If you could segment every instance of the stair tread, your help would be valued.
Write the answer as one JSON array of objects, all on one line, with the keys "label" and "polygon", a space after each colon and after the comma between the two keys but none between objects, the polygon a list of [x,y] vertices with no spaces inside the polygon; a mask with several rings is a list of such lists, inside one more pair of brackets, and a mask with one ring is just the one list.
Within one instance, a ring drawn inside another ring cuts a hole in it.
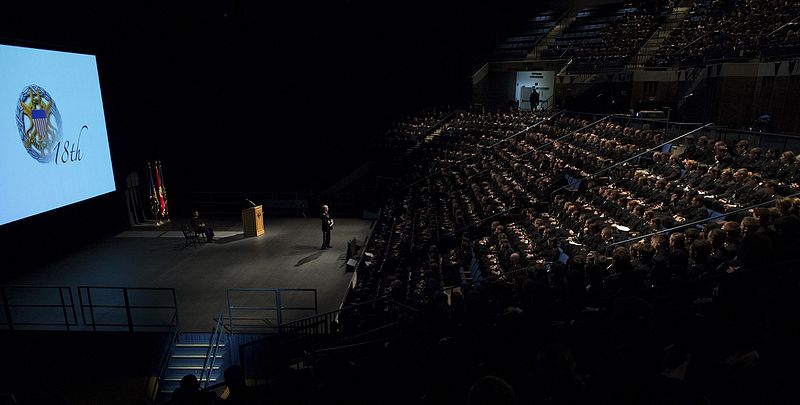
[{"label": "stair tread", "polygon": [[[205,368],[201,365],[199,366],[168,366],[167,369],[170,370],[202,370]],[[221,368],[218,366],[214,366],[213,365],[212,370],[217,370]]]},{"label": "stair tread", "polygon": [[[173,352],[188,353],[193,353],[193,354],[213,352],[215,350],[209,350],[208,348],[194,347],[175,347]],[[216,351],[217,353],[225,351],[225,348],[218,348]]]},{"label": "stair tread", "polygon": [[[180,381],[180,379],[189,374],[194,374],[197,378],[201,374],[201,370],[194,370],[198,372],[197,374],[191,372],[187,372],[187,370],[177,369],[168,369],[165,374],[162,380],[167,381]],[[216,369],[211,371],[210,376],[214,379],[221,376],[221,370]],[[202,374],[207,375],[210,373],[203,373]]]},{"label": "stair tread", "polygon": [[[176,343],[176,347],[206,347],[213,346],[207,343],[190,343],[186,342],[188,343]],[[217,346],[219,347],[225,347],[225,344],[222,343]]]},{"label": "stair tread", "polygon": [[[168,369],[165,374],[161,380],[164,381],[179,381],[188,374],[193,374],[198,378],[200,373],[196,374],[190,372],[186,372],[186,370],[178,369]],[[216,379],[218,377],[222,375],[222,370],[219,369],[215,369],[211,371],[210,375],[212,379]],[[209,373],[204,373],[204,379],[207,377]]]},{"label": "stair tread", "polygon": [[[167,366],[170,368],[175,367],[199,367],[204,365],[204,364],[208,365],[206,359],[178,359],[169,362]],[[221,365],[223,361],[220,359],[213,359],[214,367]]]}]

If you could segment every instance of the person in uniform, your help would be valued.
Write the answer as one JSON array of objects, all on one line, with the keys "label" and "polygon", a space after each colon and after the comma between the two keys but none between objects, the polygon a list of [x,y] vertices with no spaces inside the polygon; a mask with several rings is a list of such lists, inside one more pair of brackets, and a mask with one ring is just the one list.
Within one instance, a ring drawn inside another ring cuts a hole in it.
[{"label": "person in uniform", "polygon": [[540,98],[540,94],[538,92],[536,88],[537,83],[532,87],[531,92],[529,98],[530,107],[532,112],[534,112],[538,110],[538,106]]},{"label": "person in uniform", "polygon": [[691,223],[703,220],[709,217],[709,213],[707,209],[704,205],[703,197],[699,195],[693,195],[691,202],[691,207],[687,211],[684,217],[686,223]]},{"label": "person in uniform", "polygon": [[199,212],[194,210],[191,220],[191,225],[196,234],[204,234],[207,242],[212,242],[215,240],[214,233],[213,229],[206,224],[199,216]]},{"label": "person in uniform", "polygon": [[328,248],[332,248],[331,244],[330,246],[331,231],[333,227],[333,222],[334,222],[329,213],[329,208],[327,205],[323,205],[322,208],[321,223],[321,227],[323,235],[323,240],[321,250]]},{"label": "person in uniform", "polygon": [[686,145],[680,157],[683,159],[696,159],[698,152],[698,148],[695,143],[695,139],[694,135],[689,135],[685,137]]}]

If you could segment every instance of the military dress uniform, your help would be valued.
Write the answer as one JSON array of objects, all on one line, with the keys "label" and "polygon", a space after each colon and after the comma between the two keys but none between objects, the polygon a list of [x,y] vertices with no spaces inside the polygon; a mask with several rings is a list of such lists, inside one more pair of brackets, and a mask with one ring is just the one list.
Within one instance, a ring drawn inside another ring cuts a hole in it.
[{"label": "military dress uniform", "polygon": [[332,230],[331,224],[332,220],[328,212],[323,212],[321,216],[321,225],[323,236],[323,240],[321,249],[331,248],[330,242],[331,234],[331,228]]}]

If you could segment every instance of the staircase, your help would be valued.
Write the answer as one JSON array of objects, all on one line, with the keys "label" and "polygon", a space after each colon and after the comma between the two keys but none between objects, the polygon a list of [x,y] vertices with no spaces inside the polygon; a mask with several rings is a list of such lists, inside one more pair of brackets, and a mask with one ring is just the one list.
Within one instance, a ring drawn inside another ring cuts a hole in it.
[{"label": "staircase", "polygon": [[424,142],[430,142],[436,138],[440,135],[442,131],[442,127],[440,127],[428,135],[424,137]]},{"label": "staircase", "polygon": [[676,110],[680,110],[687,101],[692,97],[699,86],[706,78],[707,72],[707,68],[700,68],[695,70],[697,73],[696,77],[692,81],[683,93],[683,97],[678,101]]},{"label": "staircase", "polygon": [[676,6],[667,17],[665,21],[651,37],[629,61],[625,68],[627,70],[638,70],[644,68],[646,63],[660,47],[666,38],[670,35],[672,30],[680,24],[688,14],[692,7],[690,6]]},{"label": "staircase", "polygon": [[578,98],[595,84],[600,78],[600,74],[594,73],[578,73],[568,74],[564,73],[566,69],[566,65],[559,74],[559,76],[565,76],[564,83],[569,85],[569,89],[572,91],[572,97]]},{"label": "staircase", "polygon": [[194,374],[200,383],[201,389],[223,381],[224,361],[227,339],[227,335],[220,331],[209,333],[181,333],[178,337],[160,379],[156,403],[163,403],[169,400],[175,390],[180,384],[181,379],[188,374]]},{"label": "staircase", "polygon": [[413,145],[409,147],[400,155],[394,159],[398,162],[404,162],[411,158],[418,149],[424,144],[432,142],[441,135],[445,123],[449,121],[455,112],[451,112],[432,127],[433,130],[422,136],[418,137],[417,142]]},{"label": "staircase", "polygon": [[576,19],[579,10],[569,11],[569,14],[562,19],[530,53],[528,54],[527,59],[531,59],[538,60],[540,57],[542,52],[555,42],[555,38]]},{"label": "staircase", "polygon": [[406,162],[411,159],[419,148],[424,144],[431,142],[435,139],[440,136],[443,128],[439,127],[430,133],[419,139],[416,143],[405,150],[396,160],[399,162]]}]

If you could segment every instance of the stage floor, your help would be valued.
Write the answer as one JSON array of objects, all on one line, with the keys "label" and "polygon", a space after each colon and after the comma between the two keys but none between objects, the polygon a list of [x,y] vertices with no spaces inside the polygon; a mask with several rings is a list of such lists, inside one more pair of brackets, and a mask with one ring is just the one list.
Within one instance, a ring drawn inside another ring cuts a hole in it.
[{"label": "stage floor", "polygon": [[227,315],[227,288],[304,288],[317,289],[319,313],[337,309],[342,301],[353,274],[345,271],[345,260],[348,241],[354,238],[363,243],[372,221],[357,219],[338,218],[332,234],[332,249],[320,250],[321,240],[320,220],[315,218],[281,218],[267,219],[264,235],[252,238],[243,238],[239,219],[206,220],[217,234],[218,242],[192,247],[184,247],[184,238],[180,230],[180,221],[175,221],[161,229],[142,227],[125,231],[113,237],[90,244],[72,254],[24,273],[2,279],[5,285],[60,285],[74,288],[78,286],[147,287],[174,287],[176,291],[181,331],[208,331],[213,325],[213,318],[224,311]]}]

